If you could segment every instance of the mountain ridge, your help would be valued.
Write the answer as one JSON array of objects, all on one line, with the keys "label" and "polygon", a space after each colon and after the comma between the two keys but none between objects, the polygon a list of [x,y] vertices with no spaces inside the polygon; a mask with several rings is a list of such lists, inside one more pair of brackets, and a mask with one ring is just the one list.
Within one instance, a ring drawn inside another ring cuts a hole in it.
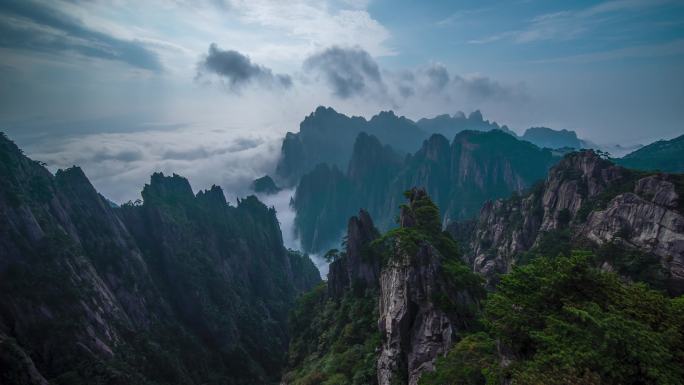
[{"label": "mountain ridge", "polygon": [[228,205],[221,189],[216,186],[194,195],[186,178],[155,173],[142,191],[143,201],[115,208],[101,197],[78,166],[56,172],[54,176],[39,163],[29,159],[3,133],[0,138],[0,250],[0,366],[13,369],[0,373],[1,382],[74,384],[104,381],[113,384],[191,384],[219,381],[236,384],[276,382],[288,340],[287,315],[297,295],[320,282],[319,272],[306,256],[284,249],[276,213],[252,196],[239,201],[236,207]]},{"label": "mountain ridge", "polygon": [[346,175],[337,168],[320,165],[312,172],[303,176],[293,200],[296,214],[295,225],[305,251],[319,251],[335,243],[343,231],[344,218],[349,217],[360,208],[367,209],[380,229],[387,230],[394,226],[395,210],[403,200],[403,192],[414,186],[424,187],[442,209],[444,223],[473,216],[487,199],[507,196],[514,191],[521,191],[545,175],[548,169],[558,158],[548,150],[539,149],[530,143],[519,140],[499,130],[485,131],[462,131],[450,142],[441,135],[436,134],[425,140],[419,150],[403,159],[388,146],[382,144],[378,138],[362,133],[357,138]]}]

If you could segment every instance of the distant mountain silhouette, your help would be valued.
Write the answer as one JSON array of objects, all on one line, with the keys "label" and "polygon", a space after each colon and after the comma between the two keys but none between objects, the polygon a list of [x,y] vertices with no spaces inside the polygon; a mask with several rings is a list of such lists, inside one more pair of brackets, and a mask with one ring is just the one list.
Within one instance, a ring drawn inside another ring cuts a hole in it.
[{"label": "distant mountain silhouette", "polygon": [[662,140],[652,143],[628,154],[622,158],[615,159],[615,162],[625,167],[643,170],[680,173],[684,171],[684,134],[671,140]]},{"label": "distant mountain silhouette", "polygon": [[559,158],[549,150],[543,150],[529,143],[498,130],[488,132],[464,131],[455,136],[451,144],[444,136],[436,134],[424,141],[422,147],[414,154],[402,157],[374,136],[363,133],[357,137],[353,153],[345,175],[337,166],[319,165],[311,172],[304,175],[299,183],[294,200],[296,215],[295,225],[305,250],[314,252],[323,250],[339,241],[347,218],[363,207],[376,219],[376,223],[382,231],[395,226],[394,214],[404,198],[402,193],[412,186],[425,188],[442,211],[444,222],[469,218],[475,215],[486,200],[508,196],[513,192],[520,192],[545,176],[548,170]]},{"label": "distant mountain silhouette", "polygon": [[362,117],[349,117],[330,108],[321,106],[303,120],[298,133],[288,132],[282,144],[281,155],[275,174],[286,186],[295,185],[304,174],[312,170],[320,163],[325,163],[342,169],[346,168],[352,154],[354,142],[359,133],[364,132],[377,137],[382,143],[390,146],[399,154],[411,153],[426,139],[432,134],[438,133],[450,138],[464,130],[487,131],[498,129],[516,135],[506,127],[484,120],[480,111],[475,111],[467,117],[462,113],[452,116],[442,115],[429,119],[420,119],[417,123],[402,116],[397,116],[391,111],[383,111],[368,120]]},{"label": "distant mountain silhouette", "polygon": [[521,139],[528,141],[542,148],[558,149],[563,148],[581,149],[583,145],[581,141],[577,136],[575,132],[563,129],[561,130],[556,130],[546,127],[531,127],[526,130]]}]

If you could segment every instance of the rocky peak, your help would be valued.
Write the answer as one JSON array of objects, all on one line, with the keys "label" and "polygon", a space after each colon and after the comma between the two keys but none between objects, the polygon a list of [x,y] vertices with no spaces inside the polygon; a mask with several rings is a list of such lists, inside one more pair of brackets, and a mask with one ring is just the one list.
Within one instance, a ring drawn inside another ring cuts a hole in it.
[{"label": "rocky peak", "polygon": [[563,148],[573,148],[578,149],[582,147],[582,144],[574,131],[569,131],[564,129],[560,130],[556,130],[546,127],[531,127],[526,130],[521,138],[535,144],[540,147],[544,148],[545,147],[554,149]]},{"label": "rocky peak", "polygon": [[333,298],[340,298],[347,290],[352,289],[362,291],[367,288],[377,288],[380,269],[380,259],[374,257],[371,251],[370,245],[379,235],[368,212],[360,210],[358,215],[352,217],[348,220],[346,251],[343,256],[330,263],[328,279],[328,293]]},{"label": "rocky peak", "polygon": [[174,173],[172,176],[166,176],[160,172],[156,172],[151,177],[150,183],[145,185],[142,192],[142,195],[145,202],[157,200],[166,201],[190,201],[194,199],[194,195],[192,189],[188,180]]},{"label": "rocky peak", "polygon": [[[677,186],[682,186],[682,176],[674,174],[657,174],[647,175],[617,166],[589,150],[568,154],[551,170],[545,181],[525,195],[488,203],[483,206],[469,242],[466,260],[473,264],[473,269],[487,277],[490,287],[495,286],[497,274],[507,273],[523,254],[529,251],[547,253],[548,239],[562,236],[567,247],[574,243],[583,249],[596,249],[615,246],[627,252],[643,255],[644,261],[655,262],[664,272],[662,276],[653,278],[665,286],[672,293],[684,293],[684,218],[681,211],[681,195]],[[610,264],[616,261],[605,261]]]},{"label": "rocky peak", "polygon": [[468,115],[468,119],[473,121],[476,122],[482,122],[483,120],[483,116],[480,110],[475,110]]},{"label": "rocky peak", "polygon": [[383,341],[377,364],[378,384],[385,385],[400,383],[415,385],[425,371],[433,370],[435,360],[441,355],[445,354],[457,339],[462,328],[468,323],[463,321],[467,316],[451,309],[446,303],[455,304],[454,308],[471,305],[478,300],[464,282],[459,282],[460,288],[455,288],[445,272],[444,264],[449,263],[461,264],[459,260],[450,260],[448,254],[452,251],[444,245],[454,242],[442,235],[438,210],[423,188],[414,188],[406,192],[407,204],[402,207],[400,218],[401,227],[392,240],[394,244],[380,274],[379,326]]},{"label": "rocky peak", "polygon": [[418,203],[427,198],[427,193],[424,188],[417,188],[415,187],[405,193],[405,196],[408,200],[408,204],[401,206],[400,217],[399,221],[400,227],[405,228],[415,227],[421,224],[416,216],[415,210]]},{"label": "rocky peak", "polygon": [[213,184],[209,190],[205,190],[198,192],[197,197],[198,202],[203,203],[210,207],[216,207],[221,208],[227,205],[224,193],[221,187]]},{"label": "rocky peak", "polygon": [[371,118],[370,122],[375,123],[386,123],[393,122],[399,120],[406,120],[406,118],[402,116],[400,117],[395,114],[394,111],[390,110],[388,111],[382,111]]},{"label": "rocky peak", "polygon": [[66,169],[61,169],[56,172],[55,177],[67,183],[74,185],[78,185],[88,187],[89,189],[93,187],[92,186],[87,178],[81,168],[76,166],[71,167]]},{"label": "rocky peak", "polygon": [[609,186],[619,184],[621,180],[626,180],[631,174],[625,169],[615,165],[607,160],[603,159],[592,150],[587,150],[572,153],[566,156],[555,166],[551,169],[545,182],[542,202],[544,213],[541,230],[546,231],[559,228],[565,224],[559,221],[559,216],[562,211],[566,210],[572,220],[587,201],[593,199],[606,190]]},{"label": "rocky peak", "polygon": [[268,174],[264,176],[256,179],[252,182],[251,186],[252,190],[256,193],[269,194],[273,194],[277,193],[281,190],[274,181]]}]

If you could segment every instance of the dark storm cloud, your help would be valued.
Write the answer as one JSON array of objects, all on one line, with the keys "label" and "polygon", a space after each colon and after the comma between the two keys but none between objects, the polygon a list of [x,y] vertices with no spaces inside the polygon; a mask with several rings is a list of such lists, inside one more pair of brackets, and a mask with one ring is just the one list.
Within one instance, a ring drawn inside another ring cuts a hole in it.
[{"label": "dark storm cloud", "polygon": [[343,48],[334,46],[311,56],[305,60],[304,65],[305,70],[317,72],[323,76],[332,89],[333,94],[341,98],[347,98],[363,94],[371,88],[384,88],[383,82],[378,65],[368,53],[360,48]]},{"label": "dark storm cloud", "polygon": [[88,28],[79,20],[49,6],[26,0],[2,0],[0,4],[0,15],[4,16],[0,24],[0,47],[50,53],[63,53],[72,52],[89,57],[123,62],[135,67],[153,71],[159,71],[163,68],[156,54],[148,49],[139,42],[123,40]]},{"label": "dark storm cloud", "polygon": [[267,86],[277,85],[289,89],[292,85],[292,80],[289,75],[281,74],[273,74],[272,70],[268,68],[252,62],[250,58],[234,50],[222,50],[213,42],[209,48],[208,55],[199,63],[197,73],[197,79],[208,73],[217,75],[226,80],[232,89],[236,89],[254,81]]}]

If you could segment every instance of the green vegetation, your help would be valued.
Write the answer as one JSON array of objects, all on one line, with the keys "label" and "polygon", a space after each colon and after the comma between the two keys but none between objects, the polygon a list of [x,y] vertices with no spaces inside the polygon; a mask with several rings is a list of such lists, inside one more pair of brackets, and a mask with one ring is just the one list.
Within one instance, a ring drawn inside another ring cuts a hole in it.
[{"label": "green vegetation", "polygon": [[409,204],[402,205],[402,216],[409,218],[413,225],[405,227],[400,227],[389,231],[372,243],[372,247],[383,256],[383,264],[388,262],[390,258],[406,255],[414,256],[423,243],[429,243],[439,250],[442,255],[448,259],[458,259],[458,246],[449,233],[441,230],[441,226],[439,210],[433,201],[425,194],[420,195],[410,190],[404,193],[405,197],[411,200]]},{"label": "green vegetation", "polygon": [[[378,289],[367,289],[362,293],[349,289],[341,299],[329,298],[325,285],[321,285],[300,299],[290,318],[291,337],[288,365],[289,369],[284,376],[284,382],[295,385],[334,384],[376,384],[376,371],[377,349],[380,345],[380,333],[377,326],[378,314]],[[460,331],[477,330],[480,326],[477,319],[480,312],[478,300],[485,295],[481,277],[473,273],[459,258],[458,246],[448,233],[441,231],[439,209],[423,191],[414,189],[405,193],[410,202],[402,207],[402,216],[411,226],[391,230],[371,243],[363,258],[380,258],[385,265],[394,259],[404,256],[410,259],[415,258],[422,247],[435,247],[441,257],[441,278],[431,300],[446,313],[454,316]],[[344,253],[332,248],[325,257],[332,260],[344,257]]]},{"label": "green vegetation", "polygon": [[[358,136],[349,165],[329,162],[334,166],[321,164],[302,175],[294,202],[296,217],[295,226],[303,242],[303,248],[307,251],[323,251],[335,243],[344,228],[345,220],[362,207],[370,213],[378,227],[384,231],[393,228],[396,205],[405,189],[415,186],[423,187],[443,210],[442,215],[452,220],[462,220],[476,216],[485,201],[507,197],[522,186],[530,186],[544,178],[550,167],[560,159],[549,150],[543,150],[528,142],[519,140],[499,129],[487,132],[467,131],[460,132],[452,141],[440,135],[433,135],[413,154],[402,159],[376,139],[364,134]],[[339,171],[346,168],[347,174]],[[305,162],[306,167],[313,165]]]},{"label": "green vegetation", "polygon": [[350,291],[339,301],[328,298],[325,284],[321,284],[317,288],[303,296],[291,314],[290,321],[291,340],[288,356],[289,360],[288,365],[291,369],[283,376],[286,382],[293,385],[338,384],[348,384],[363,385],[376,383],[376,350],[380,345],[380,334],[377,327],[377,294],[371,290],[359,296]]},{"label": "green vegetation", "polygon": [[670,140],[661,140],[641,148],[619,159],[613,160],[622,166],[635,169],[676,173],[680,173],[684,172],[684,157],[681,155],[684,154],[684,134],[678,137]]},{"label": "green vegetation", "polygon": [[52,174],[40,164],[25,157],[15,145],[0,133],[0,228],[0,330],[0,384],[37,383],[26,377],[42,375],[51,384],[135,384],[229,384],[233,385],[272,384],[279,382],[288,342],[287,317],[298,295],[320,282],[319,272],[307,256],[284,248],[274,209],[267,207],[252,196],[239,201],[236,207],[227,204],[220,187],[194,194],[187,179],[155,173],[142,193],[144,201],[113,208],[96,191],[77,166]]},{"label": "green vegetation", "polygon": [[614,274],[596,269],[594,257],[584,253],[575,253],[569,257],[539,258],[503,277],[497,289],[486,301],[483,322],[486,326],[485,332],[472,334],[458,342],[447,356],[438,361],[436,372],[424,375],[420,384],[497,384],[506,377],[514,384],[679,384],[684,382],[684,297],[671,299],[641,284],[624,283]]}]

